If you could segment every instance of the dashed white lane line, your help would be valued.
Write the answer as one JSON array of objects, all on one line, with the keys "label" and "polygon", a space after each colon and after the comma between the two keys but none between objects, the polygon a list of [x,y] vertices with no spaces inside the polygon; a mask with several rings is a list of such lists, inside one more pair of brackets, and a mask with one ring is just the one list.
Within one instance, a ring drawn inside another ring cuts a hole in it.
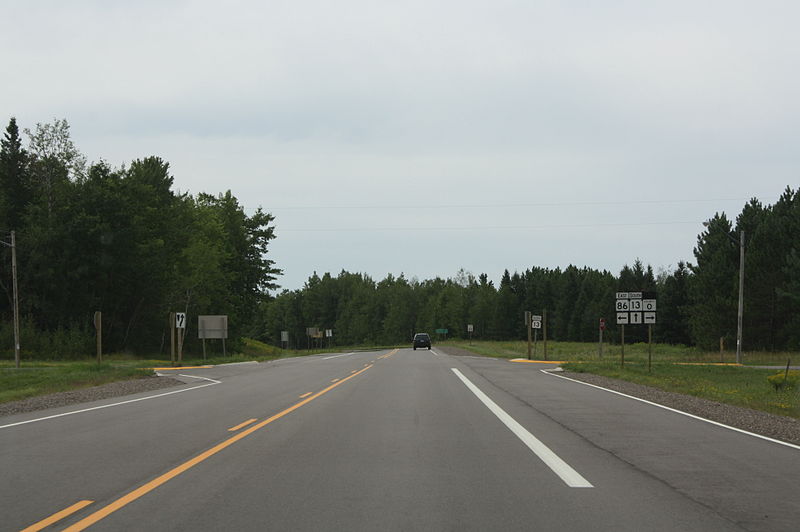
[{"label": "dashed white lane line", "polygon": [[14,423],[4,425],[0,425],[0,429],[3,429],[26,424],[82,413],[102,409],[108,408],[141,401],[172,395],[215,385],[222,382],[208,378],[181,374],[180,376],[206,380],[208,383],[179,390],[138,398],[99,406],[72,411]]},{"label": "dashed white lane line", "polygon": [[354,352],[349,352],[351,353],[342,354],[326,357],[323,358],[323,360],[327,360],[341,357],[348,356],[355,354]]},{"label": "dashed white lane line", "polygon": [[593,488],[591,484],[543,443],[539,440],[495,403],[456,368],[451,368],[456,375],[467,387],[471,391],[483,402],[485,406],[535,454],[557,475],[570,487],[577,488]]}]

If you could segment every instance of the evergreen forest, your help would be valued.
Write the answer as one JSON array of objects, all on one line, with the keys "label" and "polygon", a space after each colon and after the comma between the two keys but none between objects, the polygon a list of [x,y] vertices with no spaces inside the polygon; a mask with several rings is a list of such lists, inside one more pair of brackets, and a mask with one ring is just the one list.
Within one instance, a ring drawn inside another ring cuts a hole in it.
[{"label": "evergreen forest", "polygon": [[[505,272],[497,284],[484,273],[476,275],[462,269],[449,278],[409,279],[400,273],[377,281],[360,272],[313,274],[301,289],[279,291],[280,270],[269,256],[269,244],[276,236],[273,216],[259,209],[249,214],[231,192],[187,194],[175,191],[168,161],[149,156],[115,168],[103,160],[89,164],[71,140],[66,119],[21,131],[13,117],[4,132],[0,156],[0,268],[0,354],[13,357],[13,304],[10,232],[15,231],[23,351],[27,357],[60,359],[90,356],[94,351],[93,312],[102,311],[104,351],[151,356],[169,354],[168,312],[183,311],[189,316],[188,352],[200,350],[192,328],[199,314],[227,314],[230,343],[248,336],[280,347],[282,330],[289,333],[289,348],[305,348],[322,341],[308,338],[308,328],[332,329],[336,346],[408,344],[415,332],[447,329],[449,338],[467,338],[467,324],[474,325],[473,339],[525,339],[524,311],[545,315],[548,340],[597,341],[599,318],[607,319],[607,338],[616,342],[615,293],[629,291],[656,292],[658,307],[654,341],[695,346],[705,350],[718,350],[720,338],[732,346],[736,336],[741,233],[745,235],[744,350],[768,351],[800,350],[800,191],[788,186],[774,204],[765,205],[755,198],[745,204],[734,221],[719,213],[710,216],[696,240],[693,263],[678,262],[673,271],[656,271],[635,257],[617,273],[570,265],[552,270],[534,265],[522,272]],[[628,327],[625,342],[645,341],[646,327]]]}]

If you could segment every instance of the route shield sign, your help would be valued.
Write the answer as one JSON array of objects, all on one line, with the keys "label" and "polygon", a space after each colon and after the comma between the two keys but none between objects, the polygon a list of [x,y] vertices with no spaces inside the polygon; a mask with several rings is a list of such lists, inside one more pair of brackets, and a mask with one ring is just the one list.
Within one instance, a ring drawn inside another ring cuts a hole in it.
[{"label": "route shield sign", "polygon": [[630,324],[635,325],[642,324],[646,324],[650,325],[656,323],[656,298],[654,292],[617,292],[615,305],[617,324],[622,325]]}]

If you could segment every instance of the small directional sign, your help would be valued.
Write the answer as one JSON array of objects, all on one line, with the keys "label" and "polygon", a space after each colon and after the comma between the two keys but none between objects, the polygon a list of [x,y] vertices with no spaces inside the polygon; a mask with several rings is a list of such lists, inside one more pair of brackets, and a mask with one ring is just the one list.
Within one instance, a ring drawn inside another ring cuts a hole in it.
[{"label": "small directional sign", "polygon": [[541,329],[542,327],[542,316],[538,315],[532,315],[531,318],[531,327],[534,329]]},{"label": "small directional sign", "polygon": [[634,325],[643,324],[652,324],[656,323],[656,300],[654,292],[617,292],[615,305],[616,309],[617,324],[623,325],[630,324]]},{"label": "small directional sign", "polygon": [[186,314],[184,313],[175,313],[175,327],[178,329],[185,329],[186,327]]}]

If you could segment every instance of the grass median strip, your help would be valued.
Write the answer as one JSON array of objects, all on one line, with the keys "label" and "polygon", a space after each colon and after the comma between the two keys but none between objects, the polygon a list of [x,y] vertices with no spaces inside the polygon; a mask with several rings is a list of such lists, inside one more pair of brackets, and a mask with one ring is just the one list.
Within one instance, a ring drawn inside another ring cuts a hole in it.
[{"label": "grass median strip", "polygon": [[65,532],[75,532],[83,530],[108,516],[132,502],[149,493],[165,483],[204,461],[249,435],[296,410],[340,385],[373,367],[369,365],[359,371],[331,385],[286,409],[257,424],[250,427],[183,463],[164,474],[146,483],[100,509],[73,525],[65,529]]}]

